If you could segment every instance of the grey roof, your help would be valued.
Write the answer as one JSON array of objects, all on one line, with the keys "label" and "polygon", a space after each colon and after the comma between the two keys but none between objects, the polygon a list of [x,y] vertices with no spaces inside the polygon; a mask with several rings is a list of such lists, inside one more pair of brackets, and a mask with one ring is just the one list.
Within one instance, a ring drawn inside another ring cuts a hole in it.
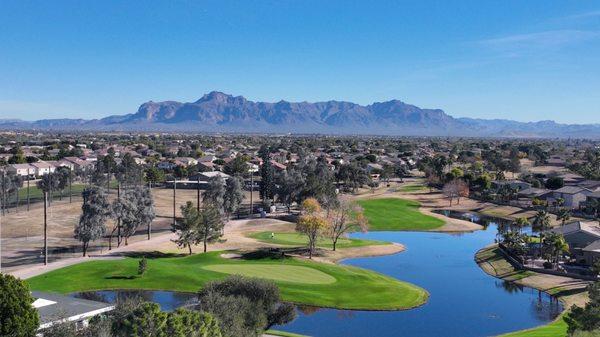
[{"label": "grey roof", "polygon": [[596,240],[598,241],[595,241],[590,244],[582,249],[583,251],[587,251],[592,252],[590,251],[596,252],[600,252],[600,240]]},{"label": "grey roof", "polygon": [[89,317],[114,309],[113,305],[107,303],[82,299],[51,293],[33,291],[32,296],[37,300],[42,300],[42,305],[37,308],[40,316],[41,327],[47,327],[48,324],[59,320],[67,319],[73,321],[78,320],[82,318]]},{"label": "grey roof", "polygon": [[528,196],[540,196],[545,194],[551,192],[550,190],[546,189],[545,189],[530,187],[531,188],[524,189],[518,192],[518,194]]},{"label": "grey roof", "polygon": [[554,191],[554,192],[568,194],[575,194],[583,192],[588,190],[583,188],[575,186],[565,186],[561,188]]},{"label": "grey roof", "polygon": [[600,240],[600,227],[596,223],[590,222],[579,221],[575,221],[567,224],[563,226],[552,228],[550,231],[561,234],[566,235],[577,232],[584,232],[588,234],[596,237]]},{"label": "grey roof", "polygon": [[590,189],[594,189],[598,187],[600,187],[600,181],[592,180],[586,180],[579,183],[578,182],[578,186]]}]

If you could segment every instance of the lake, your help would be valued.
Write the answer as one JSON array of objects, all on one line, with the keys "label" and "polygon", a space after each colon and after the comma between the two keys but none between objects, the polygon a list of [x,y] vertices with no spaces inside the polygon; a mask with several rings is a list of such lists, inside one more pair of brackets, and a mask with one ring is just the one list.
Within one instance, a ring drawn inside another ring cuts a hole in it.
[{"label": "lake", "polygon": [[99,291],[89,291],[70,294],[73,297],[109,303],[116,303],[117,300],[121,298],[126,298],[139,297],[145,300],[159,304],[161,310],[169,312],[181,307],[194,306],[197,302],[197,294],[191,293],[154,290],[103,290]]},{"label": "lake", "polygon": [[423,232],[373,232],[364,234],[358,233],[351,235],[355,238],[392,241],[406,245],[406,251],[388,256],[349,259],[343,263],[376,271],[421,286],[430,293],[430,300],[424,305],[413,310],[387,312],[350,311],[327,309],[309,309],[299,310],[299,316],[294,322],[277,328],[283,330],[314,336],[340,337],[345,336],[415,336],[430,337],[449,336],[472,337],[491,336],[545,324],[553,320],[562,310],[562,304],[551,296],[533,289],[497,279],[484,273],[474,261],[474,255],[480,249],[495,241],[497,224],[486,217],[487,229],[470,233],[454,234]]}]

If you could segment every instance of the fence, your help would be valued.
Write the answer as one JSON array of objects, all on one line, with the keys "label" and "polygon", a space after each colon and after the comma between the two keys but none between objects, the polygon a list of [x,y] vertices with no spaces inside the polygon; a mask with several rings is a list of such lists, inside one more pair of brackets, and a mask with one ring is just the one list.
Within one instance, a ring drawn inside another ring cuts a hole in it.
[{"label": "fence", "polygon": [[598,281],[598,276],[585,275],[554,270],[541,268],[530,267],[523,264],[520,259],[512,255],[504,245],[500,243],[499,246],[500,251],[507,260],[516,268],[522,270],[528,270],[533,272],[546,274],[560,276],[568,277],[590,281]]}]

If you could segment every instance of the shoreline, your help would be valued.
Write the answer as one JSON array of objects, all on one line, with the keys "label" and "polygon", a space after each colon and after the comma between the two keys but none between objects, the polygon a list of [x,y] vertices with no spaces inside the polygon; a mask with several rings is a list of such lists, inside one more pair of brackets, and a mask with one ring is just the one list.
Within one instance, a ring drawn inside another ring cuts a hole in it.
[{"label": "shoreline", "polygon": [[[534,333],[539,329],[551,329],[553,325],[567,324],[562,321],[562,317],[568,312],[573,305],[583,307],[588,300],[586,288],[590,282],[563,276],[536,273],[532,271],[518,270],[499,252],[497,244],[492,244],[478,250],[474,255],[474,259],[478,266],[487,274],[498,279],[510,282],[535,289],[554,297],[561,302],[563,306],[563,310],[554,320],[543,325],[527,329],[510,332],[500,335],[505,337],[514,336],[526,336],[530,333]],[[554,337],[560,337],[562,336],[548,335]]]}]

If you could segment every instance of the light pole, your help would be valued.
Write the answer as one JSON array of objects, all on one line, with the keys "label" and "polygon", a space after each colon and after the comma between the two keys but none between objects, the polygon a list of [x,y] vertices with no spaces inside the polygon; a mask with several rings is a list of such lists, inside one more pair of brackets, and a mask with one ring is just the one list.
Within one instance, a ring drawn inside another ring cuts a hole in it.
[{"label": "light pole", "polygon": [[198,174],[197,179],[197,210],[199,213],[200,209],[200,174]]},{"label": "light pole", "polygon": [[252,167],[250,170],[250,179],[251,183],[250,190],[250,212],[249,214],[251,218],[253,214],[253,172],[254,174]]},{"label": "light pole", "polygon": [[177,178],[173,177],[173,226],[177,225],[176,224],[176,179]]},{"label": "light pole", "polygon": [[31,177],[30,174],[30,170],[31,169],[27,168],[27,211],[31,210],[30,209],[30,181]]},{"label": "light pole", "polygon": [[48,261],[48,255],[47,236],[47,193],[48,192],[44,191],[44,265],[47,265]]}]

